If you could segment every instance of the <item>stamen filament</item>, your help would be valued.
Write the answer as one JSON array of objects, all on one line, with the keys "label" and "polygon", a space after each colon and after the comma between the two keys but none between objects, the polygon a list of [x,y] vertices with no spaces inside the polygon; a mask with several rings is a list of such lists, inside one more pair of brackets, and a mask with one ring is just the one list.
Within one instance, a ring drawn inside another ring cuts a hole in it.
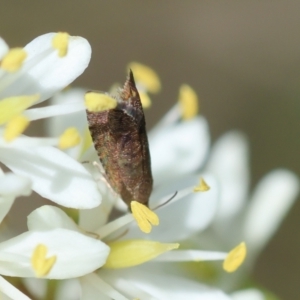
[{"label": "stamen filament", "polygon": [[199,250],[177,250],[175,251],[168,252],[156,258],[155,261],[162,261],[167,262],[171,261],[175,262],[194,261],[205,261],[224,260],[228,254],[225,252],[201,251]]}]

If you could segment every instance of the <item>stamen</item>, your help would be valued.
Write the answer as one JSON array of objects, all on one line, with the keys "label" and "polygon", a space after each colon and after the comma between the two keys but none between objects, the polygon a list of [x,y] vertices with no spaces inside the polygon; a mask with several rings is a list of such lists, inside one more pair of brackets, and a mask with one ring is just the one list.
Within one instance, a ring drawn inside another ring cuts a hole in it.
[{"label": "stamen", "polygon": [[146,240],[126,240],[124,241],[119,241],[113,242],[108,244],[110,248],[110,253],[106,262],[103,268],[114,268],[112,269],[130,267],[142,264],[153,259],[162,254],[168,251],[179,248],[179,244],[177,243],[164,244],[159,242]]},{"label": "stamen", "polygon": [[42,277],[48,274],[51,270],[53,266],[56,261],[57,256],[52,256],[48,258],[46,258],[47,253],[48,249],[47,248],[44,244],[40,244],[36,246],[36,247],[31,258],[31,263],[37,277]]},{"label": "stamen", "polygon": [[149,96],[146,92],[140,91],[139,92],[140,97],[142,104],[143,108],[146,109],[150,107],[152,103],[151,104],[151,100]]},{"label": "stamen", "polygon": [[103,94],[95,92],[89,92],[85,94],[85,104],[88,110],[92,112],[98,112],[106,110],[113,109],[117,106],[117,101],[113,98],[106,94]]},{"label": "stamen", "polygon": [[39,99],[39,95],[32,95],[28,96],[24,96],[12,97],[6,98],[0,101],[0,125],[1,125],[9,121],[14,117],[21,114],[23,111],[32,105]]},{"label": "stamen", "polygon": [[237,270],[244,261],[245,260],[247,251],[245,242],[243,242],[229,252],[223,263],[223,269],[227,272],[233,272]]},{"label": "stamen", "polygon": [[64,32],[59,32],[53,37],[52,42],[52,46],[59,51],[58,52],[59,57],[63,57],[67,55],[69,39],[69,34]]},{"label": "stamen", "polygon": [[12,141],[22,133],[23,133],[28,126],[30,122],[29,119],[22,115],[18,115],[20,116],[16,116],[9,121],[6,125],[6,127],[4,133],[4,139],[8,142]]},{"label": "stamen", "polygon": [[179,95],[179,103],[181,107],[182,113],[182,117],[184,120],[188,120],[193,118],[197,115],[198,111],[198,99],[197,95],[193,89],[188,85],[187,84],[183,84],[180,88]]},{"label": "stamen", "polygon": [[138,84],[140,83],[141,84],[145,87],[148,92],[153,93],[158,93],[161,89],[161,85],[160,80],[157,74],[154,70],[147,66],[141,64],[137,62],[132,62],[128,65],[128,69],[131,69],[134,75],[135,80]]},{"label": "stamen", "polygon": [[25,50],[21,48],[11,48],[8,53],[3,57],[0,67],[4,70],[8,72],[14,72],[20,69],[23,63],[27,56],[27,54]]},{"label": "stamen", "polygon": [[61,149],[66,149],[72,147],[73,147],[79,144],[81,139],[79,133],[75,127],[71,127],[67,129],[66,129],[60,137],[59,140],[58,147]]},{"label": "stamen", "polygon": [[205,192],[209,190],[210,190],[210,186],[206,183],[204,179],[201,176],[200,181],[200,182],[198,186],[194,187],[194,192]]},{"label": "stamen", "polygon": [[156,225],[155,226],[159,225],[159,219],[157,215],[146,206],[136,201],[131,201],[131,208],[132,214],[136,221],[140,229],[145,233],[150,233],[152,228],[152,225]]}]

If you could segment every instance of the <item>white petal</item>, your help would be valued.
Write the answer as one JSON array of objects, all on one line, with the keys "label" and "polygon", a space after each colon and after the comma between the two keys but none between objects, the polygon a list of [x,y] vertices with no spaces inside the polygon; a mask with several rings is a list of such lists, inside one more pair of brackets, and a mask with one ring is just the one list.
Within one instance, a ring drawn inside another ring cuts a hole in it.
[{"label": "white petal", "polygon": [[81,300],[99,300],[97,299],[106,300],[112,300],[110,299],[119,300],[129,300],[129,299],[120,294],[120,293],[104,281],[98,276],[93,273],[80,278],[80,281],[82,289],[82,293]]},{"label": "white petal", "polygon": [[163,127],[153,135],[149,139],[151,158],[151,162],[155,184],[158,184],[165,180],[187,174],[200,168],[206,158],[209,146],[209,132],[207,123],[205,119],[201,117],[197,117],[190,121],[181,122],[167,127]]},{"label": "white petal", "polygon": [[[169,194],[173,194],[177,189],[180,190],[190,186],[191,194],[177,201],[176,198],[167,205],[160,208],[156,211],[160,221],[159,225],[153,227],[151,233],[147,234],[147,238],[167,242],[171,242],[183,240],[200,231],[205,229],[211,222],[216,212],[217,208],[219,194],[218,187],[213,177],[208,175],[204,175],[205,180],[211,188],[209,191],[205,192],[193,193],[193,187],[198,185],[200,176],[199,177],[195,176],[185,177],[181,180],[174,182],[168,186],[163,188],[164,195]],[[124,238],[134,238],[141,237],[145,238],[145,236],[137,227],[135,222]],[[154,206],[150,199],[150,207]],[[162,194],[158,190],[156,194]]]},{"label": "white petal", "polygon": [[172,107],[163,117],[155,126],[156,127],[152,128],[148,135],[149,139],[151,139],[161,130],[165,127],[176,125],[174,124],[179,121],[182,115],[182,110],[179,104],[178,103]]},{"label": "white petal", "polygon": [[246,290],[238,291],[231,294],[232,300],[264,300],[266,299],[263,294],[263,293],[256,289],[248,289]]},{"label": "white petal", "polygon": [[7,173],[1,176],[0,177],[0,224],[10,209],[16,197],[23,195],[30,195],[31,191],[31,181],[27,178],[11,173]]},{"label": "white petal", "polygon": [[[74,113],[70,113],[66,115],[62,115],[58,114],[54,117],[46,120],[47,122],[47,127],[48,135],[53,136],[59,136],[66,128],[71,127],[76,127],[81,134],[87,127],[87,120],[84,103],[84,97],[86,90],[79,88],[70,88],[57,94],[51,99],[51,103],[55,106],[57,105],[62,106],[62,110],[66,110],[71,112],[72,106],[74,106],[74,103],[81,103],[81,110]],[[70,108],[65,107],[70,105]]]},{"label": "white petal", "polygon": [[[92,156],[90,158],[90,163],[84,165],[84,166],[89,172],[93,176],[94,180],[98,183],[98,187],[99,191],[102,196],[102,200],[101,205],[93,209],[87,210],[80,210],[79,215],[79,226],[83,228],[88,231],[94,231],[107,223],[110,214],[116,201],[119,196],[110,188],[97,167],[92,164],[91,162],[95,161]],[[93,155],[97,156],[94,150]]]},{"label": "white petal", "polygon": [[[153,268],[147,264],[147,268],[137,267],[139,268],[131,268],[130,272],[127,270],[114,270],[114,272],[107,270],[101,270],[98,274],[112,285],[118,285],[118,278],[124,278],[132,284],[151,295],[156,299],[163,300],[167,299],[178,300],[186,299],[193,300],[230,300],[230,298],[222,292],[218,290],[188,279],[170,274],[166,274],[163,270],[163,268]],[[134,295],[134,297],[140,298],[139,295]]]},{"label": "white petal", "polygon": [[23,195],[27,196],[31,194],[31,182],[28,178],[11,173],[7,173],[3,176],[0,176],[0,195],[6,195],[4,196],[10,195],[15,197]]},{"label": "white petal", "polygon": [[36,299],[43,299],[44,295],[45,296],[47,289],[48,281],[47,279],[35,278],[22,278],[22,281],[26,288],[30,293],[31,295],[35,296]]},{"label": "white petal", "polygon": [[254,251],[259,251],[269,240],[275,232],[292,205],[296,199],[299,192],[299,180],[292,172],[284,170],[277,170],[271,172],[262,179],[256,188],[245,217],[244,234],[247,243],[252,249],[248,251],[253,254]]},{"label": "white petal", "polygon": [[220,205],[216,219],[220,224],[221,227],[227,219],[230,219],[242,209],[246,200],[249,185],[248,144],[244,135],[236,131],[231,131],[222,136],[214,145],[206,170],[217,177],[220,183],[220,187],[222,191],[220,197]]},{"label": "white petal", "polygon": [[50,98],[53,94],[67,86],[85,70],[89,63],[91,55],[91,48],[87,40],[81,37],[70,36],[69,41],[68,52],[65,57],[59,57],[57,51],[52,46],[52,39],[56,33],[48,33],[38,37],[24,47],[24,48],[28,55],[21,70],[15,73],[5,75],[6,86],[5,90],[1,92],[1,97],[6,97],[14,95],[29,94],[34,94],[39,93],[41,97],[40,101]]},{"label": "white petal", "polygon": [[80,296],[81,290],[80,284],[78,279],[70,279],[61,281],[56,292],[55,299],[71,300],[78,299],[79,299],[78,296],[79,294]]},{"label": "white petal", "polygon": [[5,41],[0,37],[0,61],[1,61],[4,55],[8,52],[9,48]]},{"label": "white petal", "polygon": [[2,136],[3,136],[4,129],[0,129],[0,148],[33,148],[41,146],[53,146],[58,144],[58,138],[34,138],[23,135],[22,135],[10,142],[6,142]]},{"label": "white petal", "polygon": [[45,278],[54,279],[61,279],[72,278],[82,276],[95,270],[102,266],[105,262],[109,252],[109,247],[100,241],[86,236],[74,231],[63,229],[55,229],[55,230],[39,232],[35,231],[26,232],[18,236],[0,244],[0,273],[8,276],[29,277],[34,277],[35,275],[31,265],[31,257],[36,246],[43,243],[48,249],[47,257],[56,256],[57,259],[49,273]]},{"label": "white petal", "polygon": [[11,208],[14,202],[15,198],[16,197],[10,196],[0,196],[0,223],[2,222],[4,218],[7,214]]},{"label": "white petal", "polygon": [[15,287],[1,276],[0,277],[0,293],[1,299],[8,299],[3,297],[8,295],[9,299],[15,300],[30,300],[30,298],[24,294]]},{"label": "white petal", "polygon": [[43,206],[36,209],[31,213],[27,217],[27,225],[29,230],[34,231],[45,231],[58,228],[62,228],[77,231],[79,231],[79,229],[73,220],[63,211],[57,207],[52,206],[48,205]]},{"label": "white petal", "polygon": [[83,209],[96,207],[101,201],[101,196],[97,188],[97,184],[89,173],[85,169],[82,165],[71,158],[58,149],[51,147],[38,147],[33,149],[19,148],[0,149],[0,160],[16,173],[27,177],[31,179],[33,183],[33,190],[42,196],[64,206]]}]

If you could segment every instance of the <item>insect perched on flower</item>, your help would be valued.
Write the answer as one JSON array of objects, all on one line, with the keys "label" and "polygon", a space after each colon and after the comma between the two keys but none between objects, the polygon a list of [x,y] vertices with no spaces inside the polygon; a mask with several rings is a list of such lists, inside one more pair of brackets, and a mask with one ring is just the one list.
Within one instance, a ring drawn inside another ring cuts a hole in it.
[{"label": "insect perched on flower", "polygon": [[131,202],[136,201],[147,206],[153,183],[149,149],[145,123],[145,119],[139,94],[136,87],[132,71],[130,71],[123,88],[115,99],[108,95],[91,92],[86,95],[86,101],[90,104],[100,97],[101,106],[98,102],[91,112],[88,104],[87,116],[90,132],[99,157],[105,172],[105,178],[114,191],[119,194],[123,201],[131,208]]}]

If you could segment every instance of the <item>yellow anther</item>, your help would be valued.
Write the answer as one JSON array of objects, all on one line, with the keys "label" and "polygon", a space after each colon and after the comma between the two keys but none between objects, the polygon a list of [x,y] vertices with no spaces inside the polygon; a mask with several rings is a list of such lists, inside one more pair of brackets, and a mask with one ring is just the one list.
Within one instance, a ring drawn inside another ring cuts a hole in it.
[{"label": "yellow anther", "polygon": [[89,92],[85,94],[85,105],[89,111],[94,112],[98,112],[113,109],[117,106],[117,101],[109,95],[95,92]]},{"label": "yellow anther", "polygon": [[53,266],[56,261],[56,256],[52,256],[48,258],[46,258],[47,252],[48,250],[46,246],[42,244],[40,244],[36,246],[36,247],[31,258],[31,263],[37,277],[42,277],[47,275],[51,270]]},{"label": "yellow anther", "polygon": [[135,80],[138,85],[140,84],[144,86],[147,91],[151,93],[158,93],[161,89],[161,85],[160,80],[157,74],[154,70],[147,66],[141,64],[137,62],[132,62],[128,65],[128,69],[131,69],[133,73]]},{"label": "yellow anther", "polygon": [[239,244],[239,245],[229,252],[223,263],[223,269],[227,272],[233,272],[237,270],[244,261],[245,260],[247,251],[245,242],[243,242]]},{"label": "yellow anther", "polygon": [[8,72],[14,72],[20,69],[23,63],[27,56],[27,54],[25,50],[21,48],[13,48],[9,50],[9,51],[3,58],[1,62],[0,67],[4,70]]},{"label": "yellow anther", "polygon": [[142,104],[143,108],[145,109],[150,107],[152,103],[151,104],[151,100],[149,96],[146,92],[139,92],[140,97]]},{"label": "yellow anther", "polygon": [[125,240],[123,241],[116,241],[108,244],[110,248],[110,253],[103,268],[114,268],[112,269],[130,267],[142,264],[153,259],[158,256],[168,251],[179,248],[179,243],[174,243],[166,244],[154,241],[144,240]]},{"label": "yellow anther", "polygon": [[67,129],[66,129],[60,137],[59,140],[58,147],[61,149],[65,149],[73,147],[79,144],[81,139],[79,133],[75,127],[71,127]]},{"label": "yellow anther", "polygon": [[198,98],[196,93],[195,92],[189,85],[184,84],[180,87],[179,96],[179,103],[181,107],[182,113],[182,117],[184,120],[188,120],[193,118],[197,115],[198,111]]},{"label": "yellow anther", "polygon": [[206,183],[204,179],[201,176],[200,181],[200,182],[198,186],[194,187],[194,190],[192,191],[197,192],[205,192],[209,190],[210,190],[210,186]]},{"label": "yellow anther", "polygon": [[52,46],[56,49],[58,50],[58,55],[61,57],[63,57],[67,55],[69,39],[69,34],[65,32],[59,32],[53,37],[52,42]]},{"label": "yellow anther", "polygon": [[12,97],[6,98],[0,101],[0,125],[4,124],[10,120],[14,117],[21,114],[23,111],[35,103],[39,99],[39,95],[32,95],[28,96],[22,96]]},{"label": "yellow anther", "polygon": [[4,139],[8,142],[12,141],[22,133],[23,133],[28,126],[30,122],[29,119],[22,115],[18,115],[20,116],[16,116],[9,121],[6,125],[6,127],[4,133]]},{"label": "yellow anther", "polygon": [[159,219],[157,215],[146,206],[136,201],[131,201],[131,209],[133,216],[135,219],[140,229],[145,233],[150,233],[152,228],[152,225],[156,226],[159,225]]}]

